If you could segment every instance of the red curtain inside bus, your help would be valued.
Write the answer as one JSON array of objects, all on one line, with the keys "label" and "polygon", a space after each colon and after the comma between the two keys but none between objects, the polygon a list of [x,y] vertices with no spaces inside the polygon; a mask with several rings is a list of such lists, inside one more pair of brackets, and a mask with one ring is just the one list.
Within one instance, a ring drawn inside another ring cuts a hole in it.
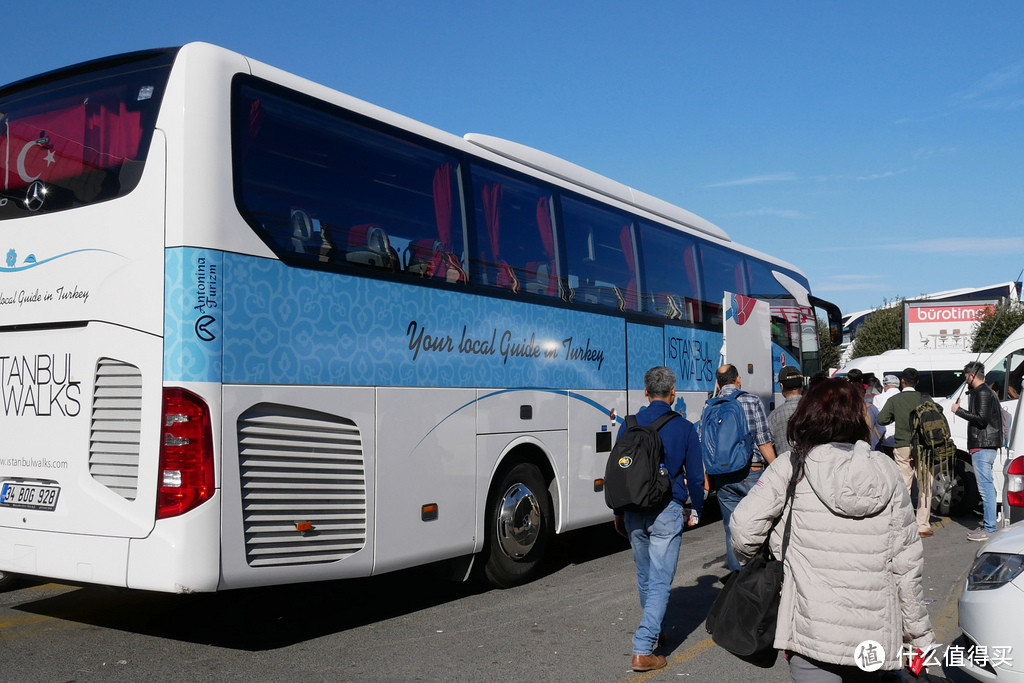
[{"label": "red curtain inside bus", "polygon": [[117,170],[125,159],[137,158],[142,135],[140,111],[128,111],[123,103],[117,102],[113,106],[85,104],[5,122],[0,134],[0,169],[5,189],[12,190],[25,187],[38,179],[50,184],[78,176],[89,170]]}]

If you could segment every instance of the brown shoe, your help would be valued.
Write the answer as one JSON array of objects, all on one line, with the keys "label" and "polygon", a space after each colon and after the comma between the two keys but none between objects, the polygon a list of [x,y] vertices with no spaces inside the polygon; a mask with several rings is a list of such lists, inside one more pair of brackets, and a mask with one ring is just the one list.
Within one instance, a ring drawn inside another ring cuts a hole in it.
[{"label": "brown shoe", "polygon": [[920,531],[920,537],[924,538],[926,537],[930,537],[934,536],[934,532],[931,530],[926,530],[924,531]]},{"label": "brown shoe", "polygon": [[660,669],[667,665],[667,661],[665,657],[661,655],[649,654],[651,655],[633,655],[632,660],[632,670],[636,672],[642,672]]}]

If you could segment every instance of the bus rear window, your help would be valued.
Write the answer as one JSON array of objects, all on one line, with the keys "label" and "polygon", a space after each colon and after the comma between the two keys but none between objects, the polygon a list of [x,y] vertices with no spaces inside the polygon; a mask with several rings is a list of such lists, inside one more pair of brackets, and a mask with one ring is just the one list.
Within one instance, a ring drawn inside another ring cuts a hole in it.
[{"label": "bus rear window", "polygon": [[138,183],[175,50],[138,53],[88,63],[8,86],[0,92],[0,220],[63,210],[111,199],[129,193]]}]

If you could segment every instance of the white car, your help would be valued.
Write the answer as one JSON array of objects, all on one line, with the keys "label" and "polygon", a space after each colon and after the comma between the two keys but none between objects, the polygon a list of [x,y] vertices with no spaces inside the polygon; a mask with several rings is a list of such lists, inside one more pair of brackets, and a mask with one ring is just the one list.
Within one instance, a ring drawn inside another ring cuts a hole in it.
[{"label": "white car", "polygon": [[946,652],[946,661],[959,667],[969,675],[981,681],[1007,681],[1024,683],[1024,629],[1012,627],[1024,612],[1024,522],[1009,526],[993,535],[980,549],[968,575],[967,583],[959,601],[959,625],[963,634],[949,649],[956,648],[955,652]]}]

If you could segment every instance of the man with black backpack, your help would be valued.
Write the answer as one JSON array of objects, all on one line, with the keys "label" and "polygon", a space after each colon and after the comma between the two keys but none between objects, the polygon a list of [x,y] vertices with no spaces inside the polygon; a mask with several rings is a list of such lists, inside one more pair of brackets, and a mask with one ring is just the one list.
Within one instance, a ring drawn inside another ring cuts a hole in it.
[{"label": "man with black backpack", "polygon": [[[655,648],[662,644],[662,625],[678,560],[683,526],[696,526],[703,506],[704,492],[704,477],[700,446],[694,425],[672,410],[676,400],[676,375],[669,367],[660,366],[649,369],[645,376],[645,395],[650,403],[636,414],[635,423],[648,427],[670,413],[676,417],[662,421],[658,434],[664,455],[664,467],[672,481],[671,498],[655,509],[640,509],[637,503],[615,511],[615,529],[630,540],[637,568],[638,586],[643,617],[633,639],[632,670],[647,671],[663,668],[667,663],[664,655],[654,654]],[[647,455],[633,452],[616,453],[623,467],[631,467],[630,461]],[[629,416],[619,432],[620,443],[636,427],[630,428],[634,416]],[[684,519],[684,506],[688,496],[693,510],[688,519]]]},{"label": "man with black backpack", "polygon": [[987,541],[991,533],[996,532],[996,494],[993,481],[993,465],[997,450],[1003,445],[1002,416],[1001,405],[998,398],[986,383],[984,365],[977,361],[971,361],[964,368],[964,378],[968,385],[968,409],[962,408],[959,400],[951,407],[952,413],[968,421],[967,446],[970,453],[983,508],[983,524],[967,534],[968,540],[980,542]]}]

